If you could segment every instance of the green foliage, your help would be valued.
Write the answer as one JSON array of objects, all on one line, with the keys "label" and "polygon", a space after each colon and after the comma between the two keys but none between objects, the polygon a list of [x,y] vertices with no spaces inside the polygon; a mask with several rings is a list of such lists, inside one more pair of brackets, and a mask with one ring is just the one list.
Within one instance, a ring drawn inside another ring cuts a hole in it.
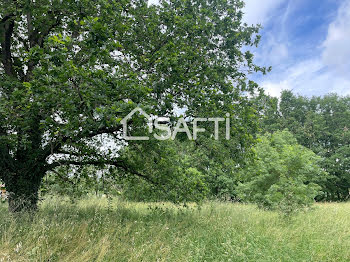
[{"label": "green foliage", "polygon": [[[203,133],[196,141],[179,140],[162,142],[150,140],[142,143],[129,143],[128,147],[121,151],[121,159],[128,163],[130,168],[137,170],[147,177],[137,177],[128,175],[123,173],[118,175],[119,170],[116,170],[114,175],[123,188],[123,194],[127,199],[144,201],[149,200],[166,200],[176,202],[182,202],[186,200],[199,202],[205,198],[211,198],[227,200],[231,200],[236,198],[235,188],[237,185],[237,174],[242,167],[245,161],[254,157],[251,150],[241,151],[237,144],[239,140],[215,140],[211,137]],[[248,143],[253,143],[255,137],[251,136]]]},{"label": "green foliage", "polygon": [[[177,108],[186,108],[185,117],[201,116],[210,112],[215,118],[230,113],[233,127],[232,136],[235,145],[241,145],[242,152],[248,149],[255,139],[248,134],[256,129],[257,117],[250,99],[259,89],[256,83],[249,80],[247,75],[252,72],[266,73],[268,69],[254,65],[252,53],[242,51],[244,46],[257,46],[260,39],[258,26],[249,26],[242,21],[244,2],[239,0],[181,0],[161,1],[159,5],[149,5],[145,0],[97,1],[20,0],[0,2],[0,21],[1,62],[0,67],[0,178],[4,180],[13,197],[9,199],[15,212],[17,200],[30,198],[31,205],[35,207],[41,182],[47,173],[63,166],[74,166],[94,165],[102,169],[111,164],[127,175],[146,177],[133,165],[119,158],[118,149],[126,145],[120,135],[122,128],[120,120],[137,106],[143,107],[149,114],[174,117]],[[146,127],[136,118],[127,131],[141,133]],[[112,150],[100,150],[107,138],[116,145]],[[173,177],[173,186],[178,178],[174,175],[158,183],[165,184]]]},{"label": "green foliage", "polygon": [[280,100],[273,98],[267,99],[266,103],[265,116],[263,123],[263,130],[266,132],[272,132],[286,128],[292,132],[300,144],[310,149],[325,160],[321,161],[321,167],[325,169],[330,175],[327,180],[321,183],[322,189],[325,193],[321,199],[335,201],[347,200],[349,196],[350,183],[349,178],[350,177],[348,165],[350,141],[350,97],[344,97],[334,94],[327,95],[323,97],[315,97],[309,98],[295,95],[289,91],[282,92]]},{"label": "green foliage", "polygon": [[193,158],[185,151],[184,144],[178,141],[169,140],[160,142],[155,140],[150,140],[141,145],[138,143],[130,143],[121,153],[121,157],[125,161],[129,163],[129,167],[144,175],[140,176],[129,175],[126,173],[118,174],[119,170],[115,170],[114,176],[120,184],[123,190],[123,196],[128,199],[140,201],[171,201],[175,203],[181,203],[189,201],[201,202],[207,196],[208,192],[208,186],[206,182],[204,174],[198,170],[193,162]]},{"label": "green foliage", "polygon": [[238,186],[237,190],[240,196],[243,200],[256,203],[261,207],[274,210],[278,210],[287,215],[309,206],[314,202],[314,198],[320,194],[321,187],[318,184],[326,179],[326,172],[322,170],[319,166],[322,159],[316,155],[310,150],[298,144],[297,141],[289,131],[280,131],[260,137],[260,142],[255,146],[256,156],[252,163],[243,171],[242,176],[243,183]]},{"label": "green foliage", "polygon": [[177,178],[176,182],[170,183],[163,187],[152,184],[138,178],[132,177],[129,179],[124,179],[121,181],[122,195],[125,199],[136,201],[158,202],[161,201],[170,201],[179,204],[191,201],[199,203],[203,201],[207,195],[208,190],[203,175],[198,170],[191,168],[186,169],[182,168],[179,172],[174,174]]},{"label": "green foliage", "polygon": [[182,146],[184,154],[190,159],[189,163],[203,174],[203,177],[209,191],[207,197],[212,198],[226,200],[231,200],[235,198],[235,188],[237,184],[237,174],[239,169],[238,167],[253,156],[250,149],[245,152],[238,150],[239,146],[235,142],[240,140],[227,141],[223,139],[216,141],[209,137],[202,136],[198,141],[191,143],[183,143]]}]

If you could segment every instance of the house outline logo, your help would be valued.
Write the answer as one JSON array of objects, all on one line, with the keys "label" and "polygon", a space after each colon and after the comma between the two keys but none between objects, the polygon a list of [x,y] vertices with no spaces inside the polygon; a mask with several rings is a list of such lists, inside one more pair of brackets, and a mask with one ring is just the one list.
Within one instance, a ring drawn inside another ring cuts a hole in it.
[{"label": "house outline logo", "polygon": [[142,108],[138,107],[136,107],[126,116],[119,122],[123,125],[123,138],[126,140],[134,140],[132,141],[139,140],[148,140],[151,138],[144,136],[137,137],[129,136],[128,135],[128,120],[132,118],[132,116],[138,112],[141,116],[143,116],[147,119],[149,128],[149,133],[152,133],[153,131],[153,122],[151,116],[145,112]]},{"label": "house outline logo", "polygon": [[[151,116],[144,111],[141,107],[137,106],[127,115],[119,122],[123,125],[123,139],[127,141],[134,140],[150,140],[150,136],[128,136],[128,120],[132,118],[137,112],[147,120],[149,134],[155,133],[154,134],[155,139],[160,140],[175,139],[177,133],[186,133],[189,140],[196,140],[198,133],[208,131],[204,128],[200,128],[198,125],[199,122],[214,122],[214,139],[219,141],[219,122],[226,122],[226,140],[230,140],[230,114],[228,113],[226,114],[226,118],[221,117],[211,118],[194,118],[192,122],[193,126],[193,137],[185,119],[182,117],[178,120],[176,124],[172,131],[170,126],[163,123],[165,122],[170,123],[170,117],[160,117],[154,116],[154,122]],[[167,132],[167,135],[159,135],[153,131],[158,129],[163,132]]]}]

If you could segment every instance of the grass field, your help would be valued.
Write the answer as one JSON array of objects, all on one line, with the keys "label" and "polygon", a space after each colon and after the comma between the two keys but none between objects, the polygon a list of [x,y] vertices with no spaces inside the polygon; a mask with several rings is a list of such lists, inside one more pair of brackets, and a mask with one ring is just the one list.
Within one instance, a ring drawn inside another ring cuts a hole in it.
[{"label": "grass field", "polygon": [[139,203],[132,203],[115,200],[109,202],[105,199],[92,198],[73,204],[65,199],[46,199],[41,205],[40,210],[33,218],[23,217],[12,218],[8,215],[6,204],[0,204],[0,261],[68,261],[72,262],[91,261],[222,261],[350,261],[350,204],[319,204],[312,210],[288,220],[281,218],[275,213],[262,211],[250,205],[211,202],[203,205],[201,209],[195,208],[177,208],[169,204],[152,205]]}]

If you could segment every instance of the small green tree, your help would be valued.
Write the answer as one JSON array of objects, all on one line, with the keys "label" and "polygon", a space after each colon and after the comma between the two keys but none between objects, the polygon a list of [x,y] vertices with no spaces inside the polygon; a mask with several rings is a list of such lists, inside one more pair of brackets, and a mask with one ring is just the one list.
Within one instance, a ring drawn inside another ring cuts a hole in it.
[{"label": "small green tree", "polygon": [[256,203],[260,207],[272,210],[277,210],[288,215],[309,206],[314,202],[314,198],[321,193],[321,188],[318,184],[326,179],[327,173],[319,167],[319,163],[322,159],[315,154],[310,150],[298,144],[296,140],[290,132],[286,131],[278,131],[278,132],[260,137],[259,143],[255,146],[256,158],[242,173],[242,183],[238,186],[237,190],[240,197],[244,200]]}]

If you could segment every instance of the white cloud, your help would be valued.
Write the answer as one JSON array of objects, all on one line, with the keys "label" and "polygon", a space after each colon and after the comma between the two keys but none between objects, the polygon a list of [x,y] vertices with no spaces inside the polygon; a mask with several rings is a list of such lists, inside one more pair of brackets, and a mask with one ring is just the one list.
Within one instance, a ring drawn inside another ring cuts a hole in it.
[{"label": "white cloud", "polygon": [[[288,41],[282,38],[275,34],[267,34],[264,40],[260,46],[257,53],[256,51],[255,54],[255,58],[257,59],[257,63],[260,64],[267,65],[275,67],[276,66],[280,66],[282,61],[287,61],[289,54],[288,45]],[[252,50],[253,52],[256,50]]]},{"label": "white cloud", "polygon": [[343,4],[339,9],[338,14],[335,20],[329,25],[327,37],[323,44],[324,50],[322,56],[324,64],[336,69],[338,73],[339,73],[345,77],[347,76],[350,80],[350,73],[349,75],[350,65],[350,0],[346,0]]},{"label": "white cloud", "polygon": [[341,95],[350,95],[350,80],[343,77],[338,74],[333,70],[329,70],[325,67],[321,58],[306,60],[291,65],[287,70],[278,71],[260,84],[265,89],[267,94],[275,97],[279,97],[282,90],[293,90],[294,93],[310,96],[315,95],[323,95],[329,93],[337,93]]},{"label": "white cloud", "polygon": [[287,44],[283,43],[276,43],[272,45],[271,51],[269,56],[272,64],[276,64],[280,62],[282,60],[284,60],[288,58],[288,51]]},{"label": "white cloud", "polygon": [[260,0],[245,0],[246,6],[243,10],[246,14],[243,20],[249,24],[261,23],[263,27],[268,29],[264,29],[260,32],[263,36],[262,40],[257,50],[253,49],[252,51],[255,55],[255,62],[260,65],[280,67],[287,62],[290,56],[289,36],[287,32],[287,23],[290,12],[293,7],[290,0],[267,0],[263,2]]},{"label": "white cloud", "polygon": [[284,80],[280,82],[264,82],[260,85],[265,89],[266,94],[267,94],[274,97],[279,97],[282,91],[285,90],[290,90],[291,88],[287,80]]},{"label": "white cloud", "polygon": [[337,93],[337,94],[345,96],[346,95],[350,95],[350,80],[342,78],[334,78],[336,79],[332,79],[332,85],[333,83],[331,90],[330,88],[330,93]]},{"label": "white cloud", "polygon": [[281,71],[276,68],[276,74],[273,74],[271,78],[262,82],[260,85],[266,90],[267,94],[277,97],[279,96],[282,90],[294,90],[296,91],[304,86],[306,87],[311,78],[312,80],[322,68],[322,63],[318,60],[307,60],[298,63],[291,66],[285,70],[282,70],[283,73],[278,73]]},{"label": "white cloud", "polygon": [[246,5],[245,6],[243,10],[245,14],[243,19],[245,23],[252,24],[264,24],[268,21],[272,14],[273,10],[274,10],[279,7],[282,3],[286,1],[287,0],[263,0],[265,1],[259,0],[245,0]]}]

